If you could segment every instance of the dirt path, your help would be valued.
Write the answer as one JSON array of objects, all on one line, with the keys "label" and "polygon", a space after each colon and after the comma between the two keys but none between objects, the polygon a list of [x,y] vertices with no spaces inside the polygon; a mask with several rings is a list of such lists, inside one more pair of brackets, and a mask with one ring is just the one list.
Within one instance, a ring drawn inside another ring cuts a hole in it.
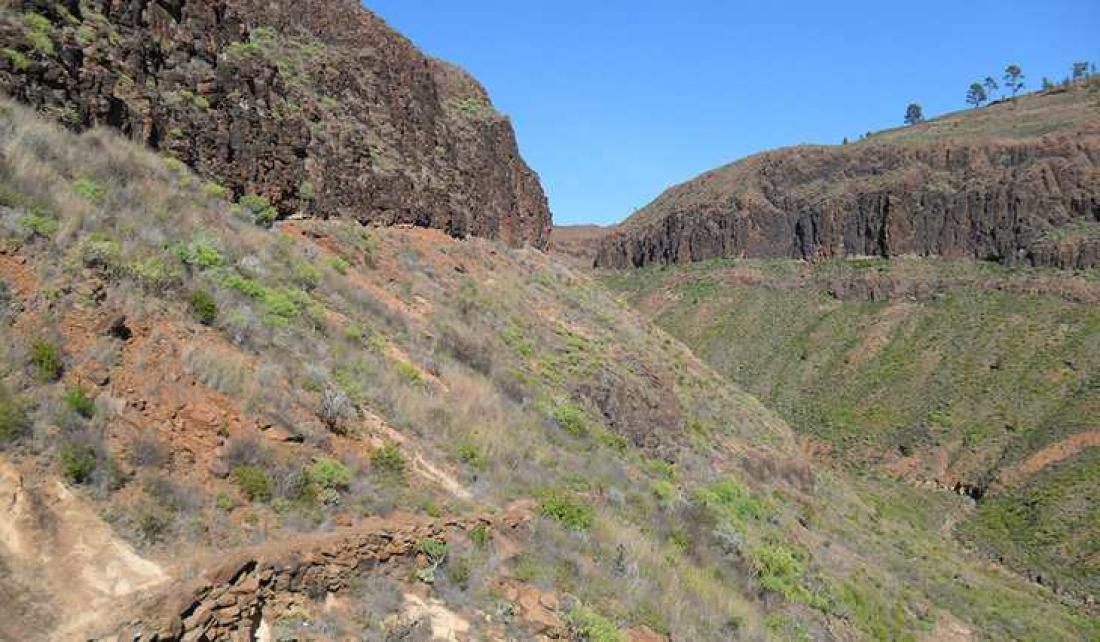
[{"label": "dirt path", "polygon": [[1100,447],[1100,431],[1089,431],[1073,435],[1061,441],[1048,445],[1021,462],[1007,469],[999,476],[998,485],[1005,488],[1010,488],[1048,467],[1070,458],[1087,449]]}]

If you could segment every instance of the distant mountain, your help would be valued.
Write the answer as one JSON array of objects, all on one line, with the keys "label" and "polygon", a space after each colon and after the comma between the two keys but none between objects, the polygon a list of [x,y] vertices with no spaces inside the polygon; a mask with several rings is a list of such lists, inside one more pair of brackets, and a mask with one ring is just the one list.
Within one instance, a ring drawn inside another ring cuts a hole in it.
[{"label": "distant mountain", "polygon": [[98,125],[110,126],[194,168],[201,175],[224,186],[234,198],[252,194],[267,199],[283,217],[297,213],[354,218],[364,222],[434,227],[456,236],[474,235],[546,247],[551,215],[538,178],[521,159],[509,120],[495,111],[484,89],[462,69],[428,57],[355,1],[263,2],[258,0],[82,2],[9,2],[0,14],[0,90],[79,130]]},{"label": "distant mountain", "polygon": [[850,255],[892,256],[906,254],[964,257],[1070,268],[1097,266],[1100,256],[1100,81],[1088,82],[950,115],[914,126],[879,133],[859,142],[845,145],[793,147],[759,154],[707,173],[667,191],[600,241],[594,262],[601,267],[642,266],[653,263],[679,263],[724,257],[789,257],[809,259]]}]

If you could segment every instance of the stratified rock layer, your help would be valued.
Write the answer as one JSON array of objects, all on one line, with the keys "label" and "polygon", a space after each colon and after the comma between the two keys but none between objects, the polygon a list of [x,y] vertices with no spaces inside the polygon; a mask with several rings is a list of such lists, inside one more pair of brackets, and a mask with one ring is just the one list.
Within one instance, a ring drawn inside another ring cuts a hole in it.
[{"label": "stratified rock layer", "polygon": [[428,57],[353,0],[262,2],[258,0],[68,0],[20,0],[0,14],[0,37],[6,49],[0,60],[0,90],[78,129],[107,124],[184,162],[239,196],[253,192],[270,200],[282,215],[344,216],[378,224],[410,224],[442,229],[456,236],[474,235],[546,247],[551,217],[538,178],[520,158],[510,121],[494,110],[484,89],[463,70]]},{"label": "stratified rock layer", "polygon": [[[761,154],[710,172],[671,189],[600,241],[594,263],[602,267],[638,267],[653,263],[681,263],[721,257],[790,257],[808,259],[852,255],[892,256],[906,254],[967,257],[1071,268],[1100,266],[1100,111],[1091,105],[1092,95],[1081,87],[1073,126],[1061,126],[1053,117],[1039,124],[1048,131],[1035,137],[1008,126],[1014,117],[1012,103],[990,107],[996,123],[1012,136],[988,136],[980,132],[955,134],[932,130],[932,123],[905,133],[896,132],[853,145],[796,147]],[[1033,97],[1019,110],[1035,121],[1045,97]],[[989,117],[960,115],[936,125],[944,130],[964,119]]]}]

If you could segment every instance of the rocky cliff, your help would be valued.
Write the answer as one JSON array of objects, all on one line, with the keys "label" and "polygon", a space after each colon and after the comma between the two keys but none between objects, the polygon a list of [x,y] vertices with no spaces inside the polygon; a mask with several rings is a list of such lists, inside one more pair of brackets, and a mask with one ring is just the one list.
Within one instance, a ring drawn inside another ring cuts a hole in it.
[{"label": "rocky cliff", "polygon": [[294,214],[353,217],[363,222],[418,225],[442,229],[455,236],[475,235],[542,247],[548,242],[550,215],[538,178],[520,158],[509,119],[496,112],[483,88],[463,70],[426,56],[354,0],[262,2],[258,0],[18,0],[6,3],[0,15],[0,90],[78,129],[106,124],[187,164],[237,197],[252,194],[268,199],[282,216]]},{"label": "rocky cliff", "polygon": [[808,259],[849,255],[944,255],[1073,268],[1100,266],[1100,105],[1094,88],[1082,86],[1056,95],[1034,96],[872,137],[857,144],[834,146],[801,146],[758,155],[710,172],[666,192],[601,241],[594,262],[603,268],[697,261],[717,257],[791,257]]}]

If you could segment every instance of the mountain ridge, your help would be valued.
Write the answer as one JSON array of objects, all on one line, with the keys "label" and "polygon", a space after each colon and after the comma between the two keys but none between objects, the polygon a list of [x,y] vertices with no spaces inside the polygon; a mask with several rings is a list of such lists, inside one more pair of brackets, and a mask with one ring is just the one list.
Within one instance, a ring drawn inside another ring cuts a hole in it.
[{"label": "mountain ridge", "polygon": [[1100,109],[1095,104],[1098,81],[1008,101],[976,111],[954,114],[908,128],[890,130],[851,145],[802,145],[758,154],[708,172],[670,189],[599,241],[594,260],[596,267],[639,267],[653,263],[681,263],[716,258],[757,258],[780,257],[815,259],[851,255],[892,256],[910,254],[986,259],[1070,268],[1092,267],[1100,260]]},{"label": "mountain ridge", "polygon": [[102,123],[179,160],[225,188],[232,197],[260,197],[275,207],[279,215],[338,216],[375,224],[410,224],[441,229],[455,236],[476,235],[545,248],[551,217],[538,177],[520,157],[511,123],[494,109],[487,93],[470,75],[455,66],[424,55],[411,42],[353,0],[264,3],[257,0],[177,1],[141,0],[56,3],[22,0],[8,4],[0,15],[0,38],[8,45],[0,59],[0,90],[78,130]]}]

